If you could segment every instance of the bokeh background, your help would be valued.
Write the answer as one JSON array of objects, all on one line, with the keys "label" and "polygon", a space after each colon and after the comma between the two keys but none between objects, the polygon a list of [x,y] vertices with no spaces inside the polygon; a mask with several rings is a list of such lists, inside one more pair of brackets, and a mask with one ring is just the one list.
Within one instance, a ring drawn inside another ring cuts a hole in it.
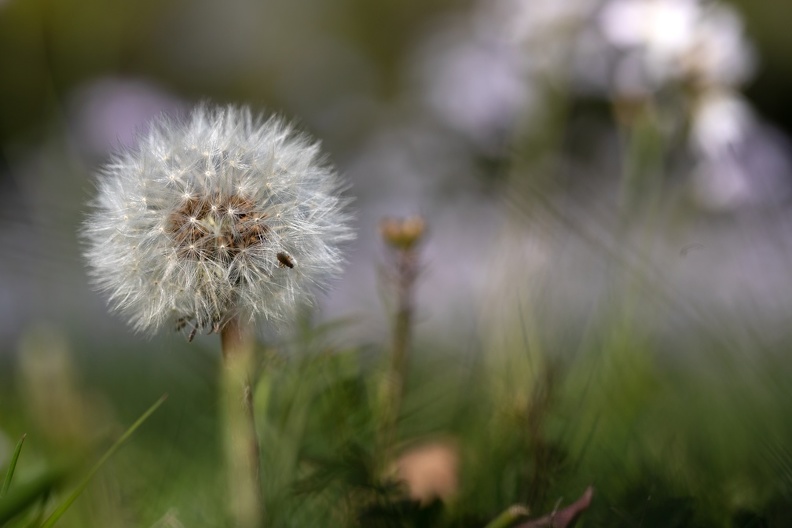
[{"label": "bokeh background", "polygon": [[[161,111],[179,114],[201,100],[250,105],[260,111],[282,113],[322,140],[330,158],[351,182],[359,218],[359,241],[351,250],[348,277],[326,301],[343,314],[376,312],[377,221],[383,216],[419,213],[427,216],[433,232],[424,298],[434,306],[431,317],[462,324],[464,296],[484,291],[492,282],[493,240],[500,236],[502,198],[515,156],[528,148],[523,136],[545,130],[547,146],[564,156],[563,193],[587,186],[603,201],[619,184],[620,147],[609,111],[614,92],[642,90],[638,78],[619,44],[634,38],[618,27],[655,24],[662,37],[653,44],[673,48],[674,33],[684,33],[684,0],[669,2],[671,15],[656,13],[654,22],[636,20],[593,2],[496,2],[491,5],[450,1],[428,2],[234,2],[222,3],[5,2],[2,7],[2,184],[4,244],[1,333],[5,349],[11,348],[28,323],[47,317],[76,329],[89,325],[92,332],[115,332],[121,326],[108,317],[101,299],[87,287],[75,233],[93,189],[92,174],[114,147],[133,144],[136,132]],[[792,117],[785,95],[791,82],[790,41],[775,7],[743,3],[721,29],[718,56],[711,59],[728,90],[740,91],[745,99],[727,102],[701,119],[697,138],[705,150],[731,150],[736,163],[713,159],[710,178],[691,163],[673,171],[678,180],[690,176],[692,201],[703,210],[742,221],[744,210],[781,209],[789,191],[788,131]],[[723,273],[741,273],[753,258],[772,268],[763,252],[784,251],[764,227],[753,238],[759,249],[736,244],[727,261],[717,258]],[[556,91],[569,91],[556,133],[547,128],[548,84]],[[763,304],[783,281],[783,270],[776,271],[760,297]],[[734,288],[744,277],[719,277],[718,289]],[[684,120],[684,111],[663,119]]]},{"label": "bokeh background", "polygon": [[[90,506],[73,514],[74,526],[200,526],[223,510],[214,486],[189,484],[215,481],[217,336],[200,337],[188,345],[181,334],[135,336],[92,289],[85,272],[77,233],[94,190],[95,172],[115,147],[131,145],[148,120],[162,112],[181,114],[200,101],[249,105],[257,111],[281,113],[320,140],[329,158],[349,181],[359,238],[349,245],[346,271],[304,322],[268,340],[284,350],[356,349],[363,374],[387,348],[390,314],[382,268],[387,262],[378,227],[382,217],[421,214],[428,224],[417,296],[413,382],[402,431],[405,439],[441,434],[468,439],[510,469],[520,454],[534,461],[530,474],[556,475],[543,444],[520,445],[519,435],[480,439],[463,417],[471,382],[487,395],[475,400],[481,415],[519,415],[537,407],[537,395],[552,385],[559,402],[545,423],[549,438],[560,437],[575,464],[564,466],[567,480],[526,481],[521,469],[485,479],[487,465],[461,448],[468,474],[489,491],[469,503],[468,518],[483,519],[517,501],[551,506],[567,490],[566,501],[590,482],[604,490],[588,525],[637,525],[635,507],[654,492],[678,501],[658,509],[680,513],[682,527],[700,510],[716,525],[784,525],[778,513],[792,499],[792,369],[787,358],[792,340],[792,217],[792,35],[784,2],[661,0],[295,0],[60,0],[0,0],[0,468],[20,433],[31,430],[29,461],[42,467],[131,421],[164,391],[172,396],[135,448],[97,486]],[[300,383],[300,369],[284,372],[285,394]],[[302,341],[293,336],[321,323],[321,336]]]}]

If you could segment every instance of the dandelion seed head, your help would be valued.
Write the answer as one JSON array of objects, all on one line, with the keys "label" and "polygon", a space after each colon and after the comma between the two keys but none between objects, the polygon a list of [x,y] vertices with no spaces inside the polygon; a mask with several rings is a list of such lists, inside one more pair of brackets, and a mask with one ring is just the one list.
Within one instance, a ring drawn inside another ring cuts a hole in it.
[{"label": "dandelion seed head", "polygon": [[98,193],[83,229],[90,272],[98,287],[109,294],[111,306],[128,317],[137,330],[153,331],[167,324],[215,331],[233,317],[254,320],[282,321],[288,319],[299,304],[311,301],[314,290],[340,271],[342,243],[353,237],[345,199],[340,196],[342,181],[320,155],[318,144],[278,118],[263,119],[242,108],[201,105],[182,123],[163,116],[154,121],[135,147],[118,152],[99,174]]}]

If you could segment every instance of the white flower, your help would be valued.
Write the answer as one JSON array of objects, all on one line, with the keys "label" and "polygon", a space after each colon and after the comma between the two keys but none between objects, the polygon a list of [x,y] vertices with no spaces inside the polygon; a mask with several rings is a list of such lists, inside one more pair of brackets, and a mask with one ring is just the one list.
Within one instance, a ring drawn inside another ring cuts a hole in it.
[{"label": "white flower", "polygon": [[563,42],[579,29],[579,25],[583,23],[596,6],[597,0],[495,0],[487,0],[481,4],[493,13],[493,21],[499,25],[501,31],[521,42],[526,42],[542,47],[557,45],[559,41]]},{"label": "white flower", "polygon": [[690,135],[690,141],[695,160],[693,175],[693,195],[701,205],[714,210],[733,210],[747,206],[779,203],[788,197],[790,190],[789,182],[790,164],[787,143],[751,109],[751,105],[738,94],[727,90],[705,92],[696,102],[692,113]]},{"label": "white flower", "polygon": [[474,39],[455,33],[448,34],[431,42],[420,51],[420,75],[427,101],[436,114],[452,127],[486,148],[491,148],[501,142],[503,134],[509,129],[521,107],[528,101],[530,88],[524,81],[517,49],[492,39]]},{"label": "white flower", "polygon": [[613,0],[604,7],[601,16],[602,29],[609,41],[618,47],[629,47],[644,46],[651,55],[665,58],[682,53],[691,47],[695,37],[696,23],[701,9],[695,0]]},{"label": "white flower", "polygon": [[183,125],[164,117],[154,120],[135,148],[120,151],[101,172],[97,199],[82,231],[87,243],[86,255],[97,286],[109,293],[112,306],[127,316],[137,330],[155,330],[167,323],[196,330],[218,331],[233,317],[254,320],[286,320],[301,301],[310,301],[312,287],[339,272],[341,259],[339,244],[353,237],[344,200],[339,196],[340,178],[321,158],[318,144],[275,117],[264,120],[244,108],[225,107],[213,108],[202,104]]},{"label": "white flower", "polygon": [[730,91],[723,90],[705,92],[696,102],[692,112],[691,121],[691,144],[699,156],[713,158],[722,157],[728,153],[734,151],[735,146],[744,140],[746,134],[756,127],[755,117],[749,103],[736,93]]},{"label": "white flower", "polygon": [[[701,86],[736,86],[749,78],[753,71],[755,59],[752,48],[745,38],[741,19],[730,6],[720,3],[691,0],[611,0],[600,13],[600,25],[604,36],[613,47],[626,53],[626,60],[633,61],[638,55],[643,72],[637,71],[634,64],[624,64],[616,71],[632,70],[628,78],[647,77],[647,89],[659,89],[674,82],[691,82]],[[615,89],[619,92],[624,91],[617,78]],[[636,84],[632,80],[626,84],[628,89]]]},{"label": "white flower", "polygon": [[683,73],[692,77],[700,84],[724,87],[737,87],[752,77],[756,66],[755,50],[745,36],[742,19],[736,11],[726,4],[712,3],[703,8],[699,22],[696,28],[696,36],[693,47],[689,51],[686,56],[680,57],[680,67]]}]

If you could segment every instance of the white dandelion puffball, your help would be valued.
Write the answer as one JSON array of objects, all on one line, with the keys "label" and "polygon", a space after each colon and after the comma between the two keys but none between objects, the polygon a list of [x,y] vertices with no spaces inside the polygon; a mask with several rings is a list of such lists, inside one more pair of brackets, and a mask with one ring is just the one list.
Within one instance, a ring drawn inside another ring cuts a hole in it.
[{"label": "white dandelion puffball", "polygon": [[265,120],[245,108],[200,106],[182,124],[163,116],[153,121],[134,147],[117,152],[99,174],[98,193],[83,229],[90,272],[98,287],[109,293],[111,306],[129,318],[136,330],[156,330],[165,324],[196,330],[217,332],[235,316],[250,322],[288,319],[300,303],[311,301],[313,289],[341,270],[340,243],[353,238],[346,200],[340,196],[341,180],[320,154],[319,144],[276,117]]}]

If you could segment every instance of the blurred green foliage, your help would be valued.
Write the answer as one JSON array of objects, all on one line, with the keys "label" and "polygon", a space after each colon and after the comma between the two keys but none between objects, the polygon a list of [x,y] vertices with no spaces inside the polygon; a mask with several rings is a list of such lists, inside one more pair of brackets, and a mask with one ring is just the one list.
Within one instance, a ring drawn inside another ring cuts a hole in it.
[{"label": "blurred green foliage", "polygon": [[[788,379],[788,366],[770,359],[753,365],[754,375],[713,363],[707,372],[679,364],[654,362],[653,345],[618,317],[606,320],[588,335],[579,355],[570,361],[549,363],[524,378],[528,393],[498,390],[500,365],[466,361],[451,353],[429,353],[432,345],[424,342],[416,348],[400,423],[399,450],[439,439],[451,439],[460,459],[458,484],[452,496],[415,503],[404,484],[385,476],[377,442],[377,389],[383,373],[375,350],[335,349],[323,334],[308,333],[290,345],[262,351],[262,376],[255,395],[262,454],[262,471],[268,519],[271,526],[482,526],[513,504],[527,504],[536,515],[572,501],[590,483],[596,488],[595,499],[580,526],[787,526],[792,476],[788,401],[777,398],[785,386],[758,386],[752,375],[769,383]],[[118,433],[117,423],[127,422],[149,397],[166,386],[172,397],[104,468],[59,526],[221,526],[224,522],[223,482],[217,439],[215,360],[201,344],[189,348],[173,342],[171,351],[150,350],[113,358],[74,354],[75,369],[84,380],[74,383],[75,391],[100,399],[114,417],[93,427]],[[14,412],[4,415],[3,432],[12,438],[25,430],[29,435],[13,484],[35,486],[35,468],[58,467],[70,446],[41,442],[48,435],[46,422],[36,422],[19,389],[4,375],[2,402]],[[51,505],[70,492],[72,485],[50,480]],[[526,348],[513,350],[504,360],[524,357]]]}]

